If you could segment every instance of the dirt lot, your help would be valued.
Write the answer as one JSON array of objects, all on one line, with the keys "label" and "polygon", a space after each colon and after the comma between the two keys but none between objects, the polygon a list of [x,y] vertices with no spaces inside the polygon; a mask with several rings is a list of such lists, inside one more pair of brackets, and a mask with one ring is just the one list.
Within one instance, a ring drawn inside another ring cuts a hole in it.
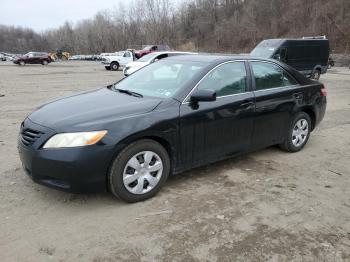
[{"label": "dirt lot", "polygon": [[52,64],[46,67],[38,65],[19,67],[3,61],[0,65],[0,94],[6,95],[0,98],[1,121],[0,140],[0,245],[1,261],[207,261],[350,261],[350,69],[336,68],[321,78],[328,88],[329,100],[327,114],[321,125],[314,131],[306,148],[301,152],[293,154],[285,153],[274,147],[236,159],[232,159],[170,178],[161,192],[154,198],[143,203],[127,204],[117,200],[107,193],[88,195],[77,195],[60,192],[33,183],[22,171],[16,147],[17,135],[21,121],[40,104],[53,99],[91,89],[111,83],[121,77],[121,72],[108,72],[97,62],[69,62]]}]

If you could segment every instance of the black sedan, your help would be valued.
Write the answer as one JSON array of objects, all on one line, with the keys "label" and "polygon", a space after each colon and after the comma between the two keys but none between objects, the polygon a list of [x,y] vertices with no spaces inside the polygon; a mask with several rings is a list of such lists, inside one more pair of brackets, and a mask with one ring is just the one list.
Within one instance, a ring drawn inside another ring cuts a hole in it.
[{"label": "black sedan", "polygon": [[283,64],[273,60],[260,59],[247,56],[239,57],[190,55],[170,58],[152,64],[108,87],[58,100],[42,106],[27,117],[21,125],[18,143],[19,153],[25,171],[34,181],[55,188],[75,192],[88,192],[108,189],[116,196],[128,202],[140,201],[154,196],[164,184],[170,174],[177,174],[186,170],[244,153],[274,145],[278,145],[283,149],[290,152],[296,152],[302,149],[308,141],[311,132],[323,118],[326,110],[326,90],[321,83],[306,78],[295,70]]}]

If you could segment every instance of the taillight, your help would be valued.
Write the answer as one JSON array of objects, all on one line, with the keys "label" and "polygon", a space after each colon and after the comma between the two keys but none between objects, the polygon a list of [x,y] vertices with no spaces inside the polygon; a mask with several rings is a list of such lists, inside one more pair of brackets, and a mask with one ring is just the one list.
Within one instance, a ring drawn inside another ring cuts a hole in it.
[{"label": "taillight", "polygon": [[326,97],[327,95],[327,91],[324,85],[322,85],[321,90],[320,92],[322,97]]}]

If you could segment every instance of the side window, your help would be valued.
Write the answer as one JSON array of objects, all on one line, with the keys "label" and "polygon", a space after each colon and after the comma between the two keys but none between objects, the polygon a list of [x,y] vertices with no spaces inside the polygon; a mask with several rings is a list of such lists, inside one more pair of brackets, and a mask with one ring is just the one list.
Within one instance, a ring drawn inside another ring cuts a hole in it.
[{"label": "side window", "polygon": [[198,90],[212,90],[216,91],[217,97],[229,95],[242,93],[246,91],[246,82],[247,76],[244,62],[231,62],[220,66],[214,70],[202,80],[198,86]]},{"label": "side window", "polygon": [[262,90],[267,89],[287,86],[296,85],[297,83],[288,73],[278,66],[270,63],[256,62],[251,62],[251,63],[255,78],[255,90]]},{"label": "side window", "polygon": [[130,53],[129,52],[125,52],[123,57],[131,57]]}]

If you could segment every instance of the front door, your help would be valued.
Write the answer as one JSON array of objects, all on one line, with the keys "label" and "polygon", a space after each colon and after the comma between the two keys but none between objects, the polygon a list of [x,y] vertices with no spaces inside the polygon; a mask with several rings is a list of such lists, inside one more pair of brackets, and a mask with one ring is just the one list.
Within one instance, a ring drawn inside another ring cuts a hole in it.
[{"label": "front door", "polygon": [[208,102],[199,102],[196,104],[190,103],[189,97],[180,107],[180,136],[181,146],[184,151],[192,153],[181,154],[180,158],[184,167],[186,168],[198,166],[207,163],[247,150],[250,146],[253,124],[253,119],[255,110],[254,95],[250,90],[250,85],[248,80],[245,62],[228,62],[220,65],[211,71],[198,85],[195,89],[208,89],[215,90],[217,95],[216,101]]}]

